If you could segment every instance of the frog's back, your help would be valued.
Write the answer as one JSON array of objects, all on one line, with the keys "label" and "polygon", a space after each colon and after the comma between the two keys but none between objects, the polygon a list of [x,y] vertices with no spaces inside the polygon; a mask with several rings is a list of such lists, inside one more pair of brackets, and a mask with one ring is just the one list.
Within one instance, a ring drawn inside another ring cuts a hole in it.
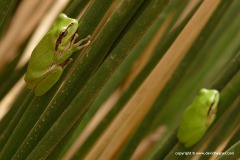
[{"label": "frog's back", "polygon": [[26,77],[26,80],[30,79],[34,79],[40,77],[46,73],[53,63],[55,51],[54,48],[54,43],[51,43],[52,41],[49,36],[45,35],[43,38],[38,44],[33,51],[31,57],[29,61]]}]

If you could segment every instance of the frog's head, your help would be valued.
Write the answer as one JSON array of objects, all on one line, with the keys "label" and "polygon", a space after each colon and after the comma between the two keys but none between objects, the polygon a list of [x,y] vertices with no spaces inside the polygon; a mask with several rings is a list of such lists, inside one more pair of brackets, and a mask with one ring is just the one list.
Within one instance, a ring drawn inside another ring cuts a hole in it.
[{"label": "frog's head", "polygon": [[55,47],[55,50],[58,51],[62,51],[67,48],[70,47],[70,43],[71,43],[73,39],[75,34],[76,34],[78,27],[78,21],[75,19],[70,18],[65,15],[66,14],[61,13],[58,17],[56,21],[55,25],[57,28],[56,32],[57,36]]},{"label": "frog's head", "polygon": [[220,96],[218,91],[213,89],[212,90],[202,89],[201,88],[200,94],[206,98],[201,98],[206,100],[205,101],[206,106],[208,106],[208,110],[207,115],[206,124],[207,126],[211,125],[215,118],[216,117],[217,107],[218,104],[220,99]]}]

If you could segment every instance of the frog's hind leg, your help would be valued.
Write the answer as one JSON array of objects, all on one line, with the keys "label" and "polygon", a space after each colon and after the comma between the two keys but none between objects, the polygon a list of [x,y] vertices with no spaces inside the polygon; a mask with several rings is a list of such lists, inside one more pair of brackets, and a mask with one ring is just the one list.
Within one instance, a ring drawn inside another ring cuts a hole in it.
[{"label": "frog's hind leg", "polygon": [[46,76],[42,79],[34,90],[36,96],[40,96],[46,93],[59,79],[61,75],[63,70],[61,66],[57,66],[53,68],[47,72]]}]

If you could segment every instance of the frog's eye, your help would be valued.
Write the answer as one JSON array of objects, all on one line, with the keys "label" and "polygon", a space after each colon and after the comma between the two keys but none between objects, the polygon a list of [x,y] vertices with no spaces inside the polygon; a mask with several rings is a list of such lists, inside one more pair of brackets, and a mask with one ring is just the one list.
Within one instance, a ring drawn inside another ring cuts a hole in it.
[{"label": "frog's eye", "polygon": [[68,30],[67,29],[62,31],[61,30],[60,37],[64,37],[68,34]]}]

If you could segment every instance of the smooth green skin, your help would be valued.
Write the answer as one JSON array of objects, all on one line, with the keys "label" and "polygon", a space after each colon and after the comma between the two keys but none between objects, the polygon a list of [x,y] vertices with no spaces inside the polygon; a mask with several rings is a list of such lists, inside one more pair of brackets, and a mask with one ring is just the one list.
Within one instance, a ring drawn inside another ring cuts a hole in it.
[{"label": "smooth green skin", "polygon": [[[74,42],[78,35],[76,34],[78,27],[78,20],[67,17],[65,14],[61,13],[56,20],[44,37],[41,40],[35,48],[32,53],[28,66],[25,78],[25,82],[27,83],[27,87],[34,90],[36,96],[40,96],[46,93],[59,79],[63,71],[66,67],[72,60],[70,57],[73,52],[77,51],[86,46],[91,42],[89,40],[90,36],[87,37],[74,44]],[[81,42],[88,40],[88,43],[80,46]]]},{"label": "smooth green skin", "polygon": [[199,93],[196,97],[193,102],[185,111],[183,115],[177,135],[180,142],[183,143],[186,148],[192,146],[198,142],[203,136],[207,130],[208,128],[213,122],[216,116],[217,106],[219,101],[220,95],[219,97],[219,92],[216,90],[201,89]]}]

